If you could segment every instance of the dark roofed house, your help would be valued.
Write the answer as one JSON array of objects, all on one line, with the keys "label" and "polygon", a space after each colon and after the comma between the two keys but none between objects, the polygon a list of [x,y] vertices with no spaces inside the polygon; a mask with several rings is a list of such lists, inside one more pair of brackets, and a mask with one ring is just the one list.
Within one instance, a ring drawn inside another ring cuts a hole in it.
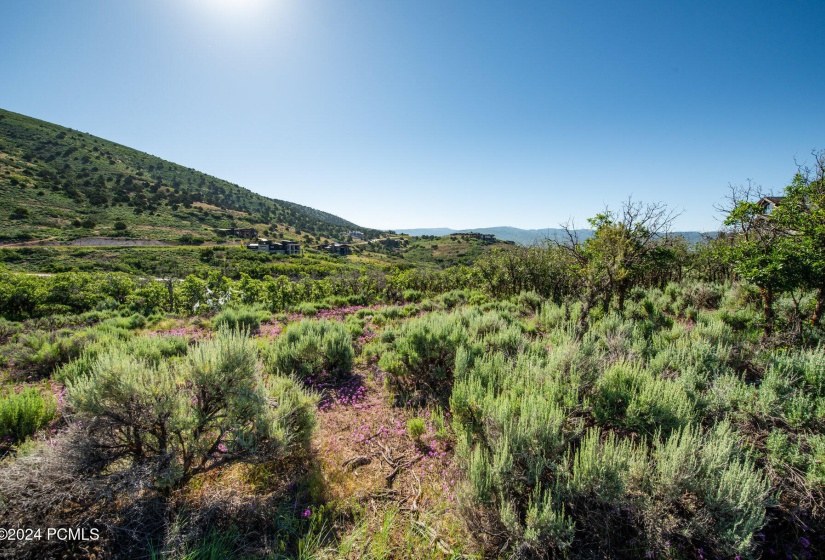
[{"label": "dark roofed house", "polygon": [[768,215],[777,207],[781,204],[785,197],[777,196],[764,196],[756,203],[764,209],[766,215]]},{"label": "dark roofed house", "polygon": [[237,237],[249,238],[253,238],[257,237],[257,230],[254,228],[233,228],[233,235]]},{"label": "dark roofed house", "polygon": [[334,243],[327,246],[323,249],[330,253],[341,256],[346,256],[351,254],[351,247],[347,244]]},{"label": "dark roofed house", "polygon": [[254,228],[217,228],[213,231],[219,235],[240,237],[247,238],[253,238],[257,237],[257,230]]},{"label": "dark roofed house", "polygon": [[270,240],[263,238],[258,238],[256,242],[247,244],[247,249],[254,251],[270,252],[271,244],[272,243]]},{"label": "dark roofed house", "polygon": [[299,242],[295,241],[287,240],[283,240],[281,243],[283,247],[285,254],[292,255],[301,254],[301,246]]}]

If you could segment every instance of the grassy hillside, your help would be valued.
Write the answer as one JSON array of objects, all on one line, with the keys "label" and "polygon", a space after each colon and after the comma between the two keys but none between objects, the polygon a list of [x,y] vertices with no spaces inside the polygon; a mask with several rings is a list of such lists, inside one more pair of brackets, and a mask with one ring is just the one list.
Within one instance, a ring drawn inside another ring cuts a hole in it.
[{"label": "grassy hillside", "polygon": [[36,240],[66,241],[91,236],[121,237],[192,243],[217,239],[213,228],[256,227],[261,235],[282,236],[309,241],[344,238],[347,231],[358,228],[369,235],[377,234],[331,214],[289,202],[270,199],[231,183],[94,136],[0,109],[0,242]]}]

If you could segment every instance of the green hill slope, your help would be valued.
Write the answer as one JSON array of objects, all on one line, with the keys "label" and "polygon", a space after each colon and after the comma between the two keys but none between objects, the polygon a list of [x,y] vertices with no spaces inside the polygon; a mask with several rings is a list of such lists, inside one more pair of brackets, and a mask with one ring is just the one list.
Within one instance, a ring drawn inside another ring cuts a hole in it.
[{"label": "green hill slope", "polygon": [[214,228],[255,227],[261,235],[284,236],[311,241],[326,239],[343,239],[348,230],[358,229],[370,235],[376,234],[334,215],[290,202],[270,199],[231,183],[91,135],[0,109],[0,242],[39,240],[65,241],[92,236],[136,238],[188,243],[217,239]]}]

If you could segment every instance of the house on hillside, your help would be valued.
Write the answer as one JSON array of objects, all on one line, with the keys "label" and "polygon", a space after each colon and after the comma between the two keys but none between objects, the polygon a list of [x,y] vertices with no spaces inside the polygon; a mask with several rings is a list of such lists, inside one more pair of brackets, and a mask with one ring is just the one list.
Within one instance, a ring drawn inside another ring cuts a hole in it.
[{"label": "house on hillside", "polygon": [[291,255],[297,255],[301,254],[301,245],[297,241],[287,240],[282,240],[281,244],[283,248],[284,254]]},{"label": "house on hillside", "polygon": [[351,246],[348,244],[333,243],[324,247],[323,250],[335,255],[342,256],[346,256],[351,254]]},{"label": "house on hillside", "polygon": [[217,228],[213,231],[219,235],[239,237],[252,239],[257,237],[257,230],[254,228],[231,228]]},{"label": "house on hillside", "polygon": [[359,231],[351,231],[346,234],[354,239],[359,239],[363,240],[365,238],[365,234],[363,232]]},{"label": "house on hillside", "polygon": [[257,242],[247,244],[247,249],[254,251],[265,252],[271,254],[279,254],[296,255],[301,253],[301,247],[300,243],[291,240],[273,241],[267,239],[259,238]]},{"label": "house on hillside", "polygon": [[765,210],[765,215],[769,215],[773,210],[781,204],[785,197],[777,196],[764,196],[756,203]]}]

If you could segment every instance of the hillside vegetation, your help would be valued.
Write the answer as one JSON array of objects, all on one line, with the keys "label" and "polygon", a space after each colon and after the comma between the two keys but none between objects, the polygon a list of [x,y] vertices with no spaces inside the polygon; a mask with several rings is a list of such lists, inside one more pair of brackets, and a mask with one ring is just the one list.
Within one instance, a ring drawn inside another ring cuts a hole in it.
[{"label": "hillside vegetation", "polygon": [[363,228],[334,215],[290,202],[269,199],[234,184],[91,135],[0,109],[0,205],[3,214],[0,220],[0,241],[54,240],[63,241],[90,236],[127,237],[188,243],[216,239],[213,228],[256,227],[261,235],[285,236],[301,240],[344,239],[347,231]]}]

